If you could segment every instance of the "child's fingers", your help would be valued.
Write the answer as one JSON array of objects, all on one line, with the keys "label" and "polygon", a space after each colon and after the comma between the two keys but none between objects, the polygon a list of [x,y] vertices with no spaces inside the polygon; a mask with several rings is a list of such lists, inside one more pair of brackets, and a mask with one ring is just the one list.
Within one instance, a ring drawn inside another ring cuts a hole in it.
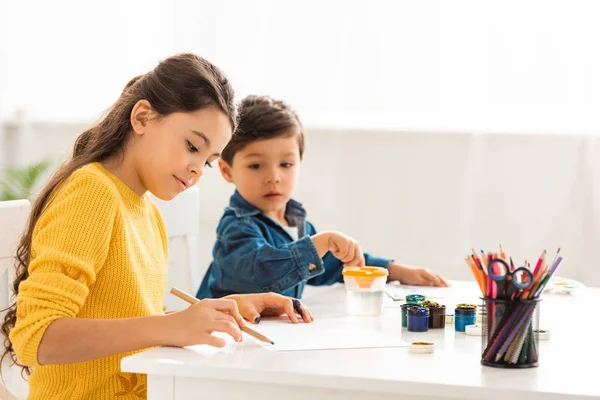
[{"label": "child's fingers", "polygon": [[438,286],[437,281],[436,275],[428,270],[426,269],[421,269],[419,272],[419,276],[423,286]]},{"label": "child's fingers", "polygon": [[233,316],[240,326],[245,326],[245,322],[243,318],[240,314],[237,304],[235,300],[229,299],[215,299],[210,301],[211,306],[218,311],[225,312]]},{"label": "child's fingers", "polygon": [[247,325],[245,320],[244,317],[239,314],[238,315],[235,319],[237,323],[240,327],[245,327]]},{"label": "child's fingers", "polygon": [[305,323],[306,322],[312,322],[313,318],[308,308],[307,308],[297,299],[293,299],[292,301],[294,310],[298,313]]},{"label": "child's fingers", "polygon": [[365,256],[364,258],[364,253],[360,245],[360,244],[357,243],[357,247],[358,253],[360,258],[359,265],[360,266],[362,267],[366,265]]},{"label": "child's fingers", "polygon": [[341,237],[339,241],[343,243],[337,243],[337,240],[333,241],[337,249],[335,256],[341,261],[344,262],[348,257],[351,253],[352,249],[352,242],[349,240],[343,240]]},{"label": "child's fingers", "polygon": [[443,287],[448,286],[448,284],[440,275],[433,273],[433,274],[435,281],[435,286],[438,286]]},{"label": "child's fingers", "polygon": [[441,279],[435,274],[432,274],[430,280],[429,279],[431,286],[443,286],[442,283]]},{"label": "child's fingers", "polygon": [[239,324],[239,323],[234,317],[227,313],[220,311],[216,310],[212,310],[213,312],[213,316],[214,320],[222,320],[227,321],[233,324]]},{"label": "child's fingers", "polygon": [[363,255],[362,250],[359,245],[356,245],[355,249],[354,250],[354,263],[360,267],[364,267],[365,265],[365,256]]},{"label": "child's fingers", "polygon": [[359,263],[360,259],[360,255],[359,255],[357,246],[355,246],[353,250],[353,253],[351,259],[346,261],[345,267],[346,266],[351,267],[360,266]]},{"label": "child's fingers", "polygon": [[216,331],[226,333],[232,337],[235,341],[239,342],[242,338],[241,331],[238,325],[229,321],[221,320],[217,320],[219,321],[214,321],[212,328],[213,332]]},{"label": "child's fingers", "polygon": [[302,313],[300,314],[304,321],[308,323],[314,321],[314,317],[311,312],[308,308],[301,304],[299,308],[301,309]]},{"label": "child's fingers", "polygon": [[311,311],[309,310],[311,309],[306,308],[305,309],[308,313],[308,315],[310,319],[309,323],[310,322],[312,322],[316,319],[315,318]]},{"label": "child's fingers", "polygon": [[355,247],[355,243],[351,241],[348,241],[345,255],[341,258],[340,259],[342,262],[347,263],[353,260],[354,258]]},{"label": "child's fingers", "polygon": [[231,313],[229,314],[234,315],[239,312],[236,301],[235,300],[229,299],[209,299],[210,303],[213,308],[221,311]]},{"label": "child's fingers", "polygon": [[203,344],[207,344],[207,345],[219,348],[221,348],[225,347],[226,343],[227,342],[223,339],[209,334],[207,334],[202,342]]},{"label": "child's fingers", "polygon": [[365,265],[364,257],[360,248],[361,247],[357,245],[354,249],[354,253],[352,259],[348,261],[344,264],[346,267],[357,267],[355,266],[361,267]]},{"label": "child's fingers", "polygon": [[[261,319],[261,315],[255,307],[245,307],[244,309],[240,311],[245,319],[249,321],[253,324],[255,324],[259,323]],[[244,323],[246,324],[245,320]]]},{"label": "child's fingers", "polygon": [[440,279],[441,283],[441,286],[448,287],[451,285],[447,282],[446,278],[445,280],[442,276],[436,274],[436,276]]},{"label": "child's fingers", "polygon": [[288,316],[291,321],[291,322],[295,324],[299,322],[295,312],[292,299],[286,299],[283,306],[284,308],[284,313]]}]

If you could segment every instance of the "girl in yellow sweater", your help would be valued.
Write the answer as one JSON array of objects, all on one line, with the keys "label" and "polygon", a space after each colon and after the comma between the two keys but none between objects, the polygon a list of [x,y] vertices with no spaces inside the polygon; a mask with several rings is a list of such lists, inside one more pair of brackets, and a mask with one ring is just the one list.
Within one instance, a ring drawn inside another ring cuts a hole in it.
[{"label": "girl in yellow sweater", "polygon": [[[120,361],[125,355],[154,346],[183,346],[203,344],[221,347],[226,343],[212,332],[225,332],[238,341],[242,338],[239,326],[244,325],[244,318],[257,323],[262,312],[287,313],[293,322],[298,322],[291,298],[272,294],[237,296],[216,300],[204,300],[182,311],[165,314],[162,301],[165,293],[167,266],[167,240],[161,216],[146,192],[166,201],[197,183],[205,168],[210,167],[230,139],[236,124],[233,90],[223,73],[204,59],[191,54],[179,54],[163,61],[153,70],[130,81],[118,99],[100,122],[77,139],[71,159],[61,166],[35,201],[28,225],[17,250],[17,278],[13,285],[18,300],[9,310],[2,325],[5,336],[5,355],[30,373],[30,399],[138,399],[146,397],[145,377],[120,373]],[[301,308],[304,322],[312,321],[311,311]]]}]

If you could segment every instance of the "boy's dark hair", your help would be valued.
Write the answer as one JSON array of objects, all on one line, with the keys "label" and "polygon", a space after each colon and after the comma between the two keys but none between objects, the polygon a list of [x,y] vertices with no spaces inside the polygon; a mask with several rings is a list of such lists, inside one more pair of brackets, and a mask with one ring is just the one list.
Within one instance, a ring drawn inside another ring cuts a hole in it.
[{"label": "boy's dark hair", "polygon": [[300,158],[302,158],[304,150],[304,136],[302,123],[294,110],[286,103],[267,96],[262,96],[250,95],[243,99],[238,106],[238,126],[231,140],[222,152],[221,157],[227,164],[232,165],[235,154],[254,141],[274,138],[284,136],[296,135],[298,139]]}]

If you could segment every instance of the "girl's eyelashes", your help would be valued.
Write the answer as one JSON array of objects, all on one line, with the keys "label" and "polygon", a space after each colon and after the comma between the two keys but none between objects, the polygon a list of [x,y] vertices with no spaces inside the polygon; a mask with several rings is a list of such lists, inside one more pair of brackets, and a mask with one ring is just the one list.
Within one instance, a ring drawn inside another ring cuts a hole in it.
[{"label": "girl's eyelashes", "polygon": [[251,170],[252,169],[256,170],[260,168],[260,164],[252,164],[248,166]]},{"label": "girl's eyelashes", "polygon": [[[189,140],[186,140],[188,148],[190,152],[195,153],[199,152],[198,148],[193,145]],[[213,168],[212,164],[207,160],[206,162],[205,160],[204,166],[208,168]]]},{"label": "girl's eyelashes", "polygon": [[188,139],[187,141],[188,149],[193,153],[199,152],[198,151],[198,150]]}]

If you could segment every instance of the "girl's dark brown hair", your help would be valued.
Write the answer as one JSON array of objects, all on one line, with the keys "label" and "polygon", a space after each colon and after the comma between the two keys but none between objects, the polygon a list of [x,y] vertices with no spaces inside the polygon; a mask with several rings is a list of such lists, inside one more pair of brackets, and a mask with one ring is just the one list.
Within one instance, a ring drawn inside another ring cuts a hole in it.
[{"label": "girl's dark brown hair", "polygon": [[238,106],[239,120],[239,124],[233,137],[222,152],[221,157],[227,164],[232,165],[234,155],[250,143],[259,140],[269,139],[277,137],[286,136],[297,135],[298,139],[300,158],[302,158],[304,150],[304,136],[302,124],[297,114],[289,105],[282,101],[266,96],[262,96],[250,95],[243,99]]},{"label": "girl's dark brown hair", "polygon": [[[20,240],[15,259],[16,279],[13,284],[14,296],[18,295],[20,283],[27,279],[30,260],[33,230],[38,220],[55,193],[74,171],[90,163],[102,161],[112,156],[121,154],[132,128],[130,122],[130,114],[136,103],[143,99],[148,101],[160,118],[176,112],[191,112],[207,108],[217,108],[229,117],[234,132],[237,125],[237,112],[234,102],[234,92],[226,76],[215,66],[206,60],[194,54],[185,53],[172,56],[162,61],[151,71],[144,75],[136,77],[129,81],[118,99],[95,126],[81,134],[75,141],[72,156],[58,169],[33,203],[32,209],[26,229]],[[9,335],[15,325],[17,317],[16,301],[8,307],[1,328],[2,332],[5,336],[4,343],[5,350],[0,360],[0,364],[7,356],[27,374],[31,372],[29,368],[18,362]]]}]

